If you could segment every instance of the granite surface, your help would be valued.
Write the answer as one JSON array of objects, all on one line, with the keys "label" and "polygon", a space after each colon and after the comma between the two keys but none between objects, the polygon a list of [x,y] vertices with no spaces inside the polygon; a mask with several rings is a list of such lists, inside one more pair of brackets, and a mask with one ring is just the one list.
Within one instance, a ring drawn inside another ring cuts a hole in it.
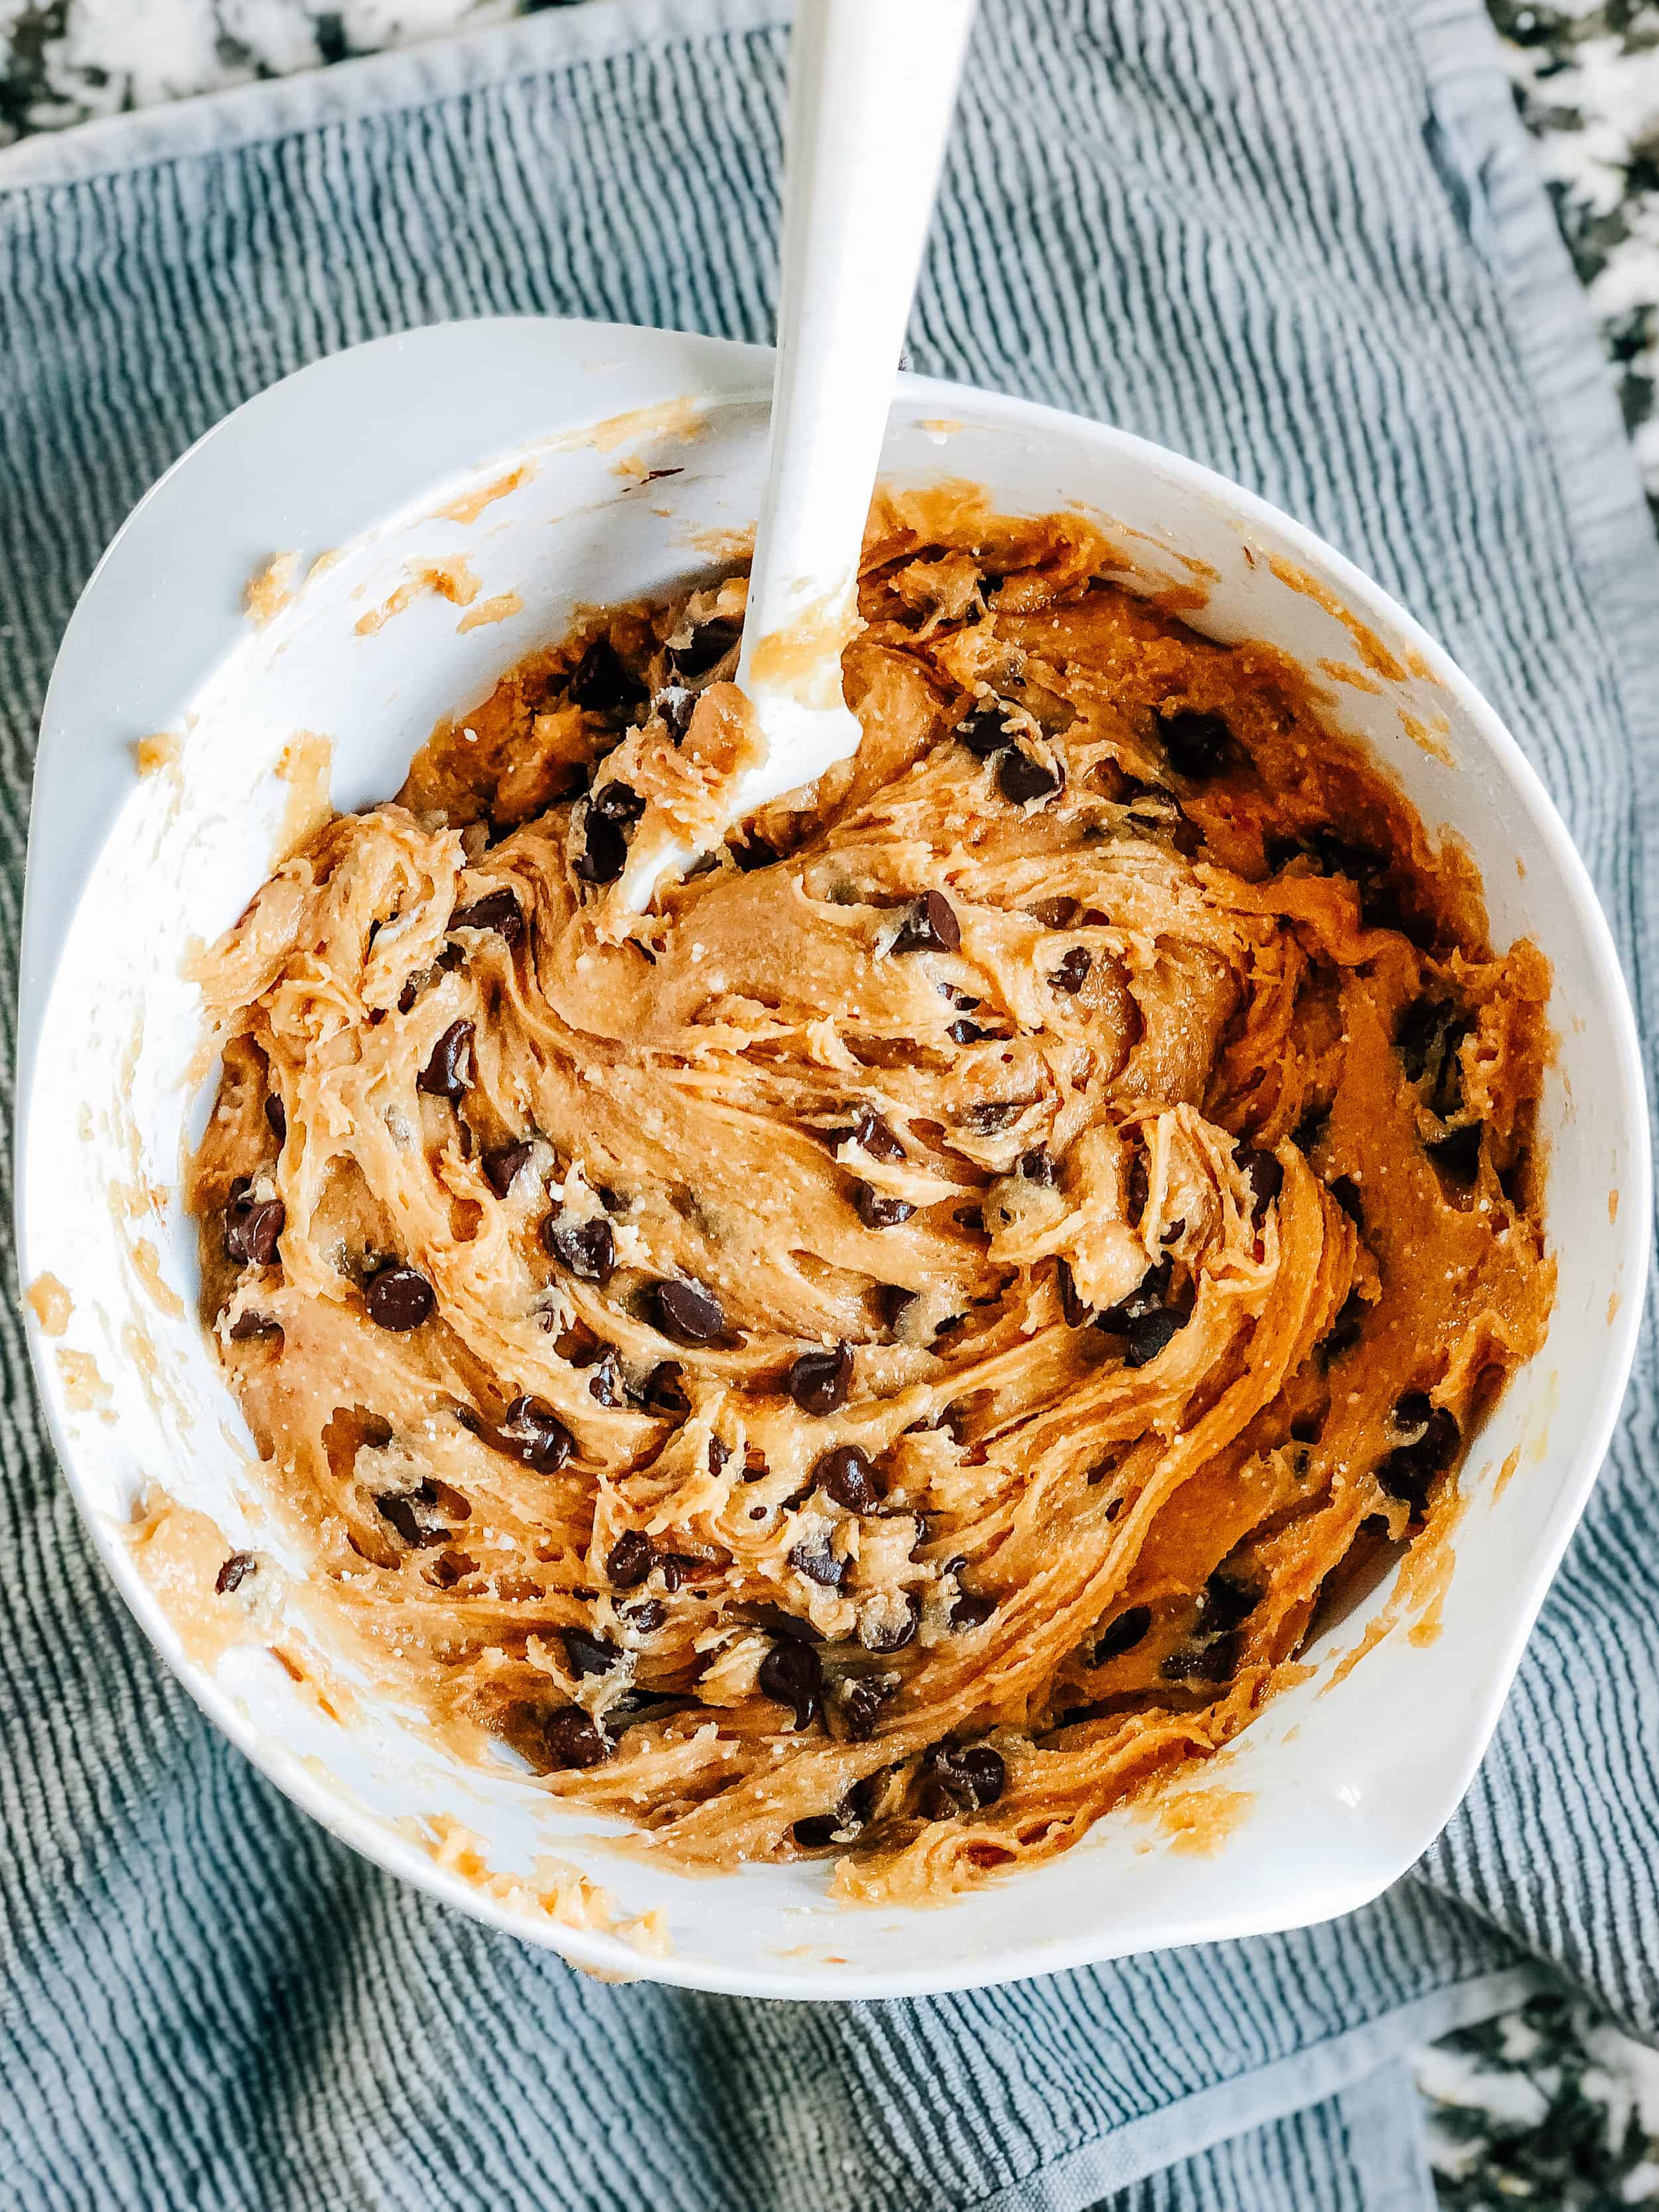
[{"label": "granite surface", "polygon": [[1595,317],[1642,465],[1655,516],[1659,519],[1659,0],[1564,0],[1557,6],[1534,5],[1531,0],[1487,0],[1502,40],[1519,111],[1534,137],[1557,216]]},{"label": "granite surface", "polygon": [[[1557,217],[1589,298],[1659,520],[1659,0],[1488,0],[1522,118],[1533,136]],[[1420,2053],[1416,2073],[1429,2112],[1431,2150],[1443,2212],[1495,2212],[1522,2204],[1552,2212],[1601,2212],[1659,2201],[1659,2058],[1565,1997],[1540,1996],[1519,2011],[1451,2036]],[[0,147],[33,132],[484,26],[559,0],[0,0]]]}]

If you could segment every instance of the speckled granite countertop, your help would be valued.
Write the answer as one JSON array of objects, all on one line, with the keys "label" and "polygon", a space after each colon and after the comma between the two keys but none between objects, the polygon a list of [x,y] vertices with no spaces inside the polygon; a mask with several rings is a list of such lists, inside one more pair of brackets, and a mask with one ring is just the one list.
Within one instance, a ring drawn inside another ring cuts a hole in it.
[{"label": "speckled granite countertop", "polygon": [[[1587,291],[1659,521],[1659,0],[1486,0],[1563,232]],[[1419,2067],[1443,2212],[1492,2212],[1522,2203],[1543,2212],[1613,2212],[1613,2207],[1659,2203],[1659,2058],[1565,1998],[1540,1996],[1518,2012],[1456,2033],[1419,2054]],[[0,0],[0,147],[30,133],[501,21],[556,0]]]}]

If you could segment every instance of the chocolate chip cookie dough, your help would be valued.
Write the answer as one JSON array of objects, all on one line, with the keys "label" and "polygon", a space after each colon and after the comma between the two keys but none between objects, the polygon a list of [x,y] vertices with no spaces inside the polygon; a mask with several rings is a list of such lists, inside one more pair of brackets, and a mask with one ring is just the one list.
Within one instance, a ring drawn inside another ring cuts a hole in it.
[{"label": "chocolate chip cookie dough", "polygon": [[769,807],[642,919],[618,912],[613,887],[642,824],[691,820],[752,742],[731,677],[745,585],[739,575],[668,607],[618,612],[514,671],[466,721],[435,733],[396,803],[335,819],[273,875],[205,966],[224,1073],[193,1174],[209,1322],[278,1492],[343,1611],[440,1724],[524,1759],[552,1793],[629,1820],[677,1863],[713,1868],[802,1852],[836,1856],[842,1895],[924,1899],[1068,1847],[1112,1804],[1226,1741],[1281,1680],[1330,1584],[1432,1516],[1484,1406],[1540,1340],[1553,1291],[1531,1150],[1549,976],[1531,945],[1491,952],[1474,873],[1320,718],[1298,674],[1266,648],[1218,646],[1106,581],[1113,549],[1080,519],[1000,520],[963,491],[885,503],[872,522],[846,684],[865,742],[804,811]]}]

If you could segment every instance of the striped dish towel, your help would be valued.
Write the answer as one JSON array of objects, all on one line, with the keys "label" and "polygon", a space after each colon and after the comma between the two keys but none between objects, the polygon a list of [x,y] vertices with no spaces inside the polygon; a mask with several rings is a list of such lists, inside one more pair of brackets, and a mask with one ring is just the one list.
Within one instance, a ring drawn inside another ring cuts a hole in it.
[{"label": "striped dish towel", "polygon": [[[1659,1605],[1652,1338],[1604,1479],[1546,1608],[1496,1743],[1465,1806],[1411,1878],[1342,1923],[927,2002],[808,2008],[597,1984],[404,1888],[330,1840],[220,1741],[150,1654],[95,1566],[41,1437],[15,1312],[0,1307],[0,2206],[33,2212],[112,2207],[708,2212],[1070,2212],[1093,2204],[1407,2211],[1431,2202],[1401,2053],[1556,1976],[1585,1984],[1638,2033],[1659,2033],[1653,1867],[1659,1859]],[[1515,730],[1559,802],[1620,933],[1647,1036],[1659,1039],[1659,950],[1643,855],[1659,849],[1659,562],[1595,348],[1474,0],[986,0],[911,332],[914,366],[1114,420],[1243,479],[1334,541],[1441,635]],[[14,971],[31,738],[57,641],[97,555],[146,484],[228,408],[307,359],[366,337],[445,317],[538,311],[769,336],[785,33],[771,0],[597,0],[464,40],[102,124],[0,154],[0,942]]]}]

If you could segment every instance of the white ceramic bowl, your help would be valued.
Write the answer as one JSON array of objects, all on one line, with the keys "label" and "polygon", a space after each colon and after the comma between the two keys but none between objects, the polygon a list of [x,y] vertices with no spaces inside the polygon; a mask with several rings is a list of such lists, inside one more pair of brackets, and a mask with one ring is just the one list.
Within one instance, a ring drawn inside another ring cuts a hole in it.
[{"label": "white ceramic bowl", "polygon": [[[228,926],[265,873],[293,787],[274,771],[298,730],[331,738],[333,800],[349,809],[391,793],[435,720],[483,699],[500,670],[564,627],[574,605],[671,591],[706,569],[757,509],[770,355],[673,333],[529,319],[465,322],[373,343],[313,365],[242,407],[182,459],[133,513],[89,584],[64,641],[44,719],[27,875],[19,1097],[21,1277],[57,1277],[73,1302],[65,1334],[33,1333],[36,1362],[62,1460],[94,1544],[141,1625],[206,1712],[286,1793],[357,1850],[458,1906],[586,1965],[714,1989],[802,1998],[908,1994],[1002,1980],[1145,1949],[1305,1924],[1370,1900],[1420,1855],[1466,1788],[1613,1425],[1632,1352],[1645,1263],[1649,1146],[1633,1024],[1607,928],[1560,821],[1510,737],[1436,645],[1379,589],[1294,522],[1205,470],[1120,432],[1024,403],[908,377],[899,380],[886,456],[897,482],[966,476],[1027,513],[1079,502],[1111,521],[1145,583],[1208,581],[1197,626],[1221,639],[1267,639],[1310,670],[1372,660],[1365,682],[1327,681],[1332,720],[1367,739],[1431,825],[1450,824],[1483,871],[1495,943],[1530,933],[1553,961],[1559,1050],[1542,1106],[1559,1292],[1548,1340],[1474,1441],[1449,1584],[1428,1611],[1384,1588],[1324,1640],[1314,1678],[1279,1698],[1195,1784],[1198,1821],[1221,1805],[1212,1850],[1177,1849],[1155,1816],[1121,1810],[1060,1860],[935,1911],[835,1910],[816,1863],[690,1881],[616,1852],[592,1817],[551,1813],[528,1779],[449,1763],[408,1716],[368,1704],[347,1726],[327,1718],[262,1647],[198,1664],[136,1567],[125,1532],[136,1495],[151,1482],[212,1516],[230,1544],[271,1546],[246,1432],[196,1321],[192,1231],[177,1197],[185,1127],[204,1100],[197,994],[180,973],[190,946]],[[610,1933],[563,1927],[434,1863],[410,1822],[435,1813],[475,1831],[489,1868],[513,1875],[550,1850],[605,1885],[623,1915],[662,1908],[671,1948],[647,1959]],[[516,592],[520,613],[462,630],[457,607],[428,592],[370,635],[356,624],[404,580],[411,557],[465,554],[488,598]],[[261,630],[240,610],[245,580],[285,550],[337,556]],[[529,459],[534,473],[464,522],[435,513]],[[169,730],[182,740],[177,763],[137,776],[133,741]],[[1359,1665],[1334,1684],[1342,1658],[1377,1617],[1392,1625]]]}]

